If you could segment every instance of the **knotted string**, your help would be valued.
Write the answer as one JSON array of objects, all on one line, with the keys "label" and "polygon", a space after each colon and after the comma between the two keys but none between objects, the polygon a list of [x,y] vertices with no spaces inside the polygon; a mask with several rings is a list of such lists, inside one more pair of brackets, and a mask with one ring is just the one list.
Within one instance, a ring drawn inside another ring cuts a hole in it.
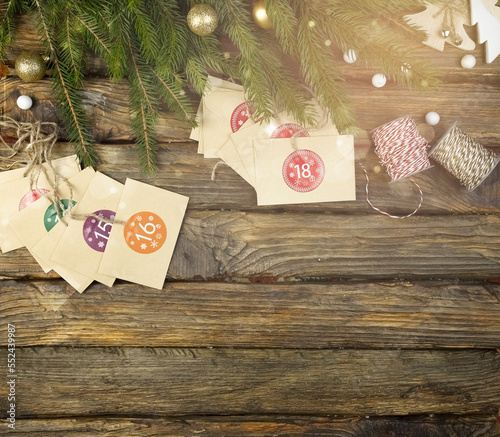
[{"label": "knotted string", "polygon": [[[451,35],[457,38],[458,34],[456,30],[456,17],[463,17],[467,12],[469,8],[467,0],[442,0],[436,4],[441,8],[433,16],[433,18],[437,18],[438,16],[443,15],[442,29],[452,31]],[[461,37],[460,40],[453,41],[456,45],[460,45],[462,42]]]}]

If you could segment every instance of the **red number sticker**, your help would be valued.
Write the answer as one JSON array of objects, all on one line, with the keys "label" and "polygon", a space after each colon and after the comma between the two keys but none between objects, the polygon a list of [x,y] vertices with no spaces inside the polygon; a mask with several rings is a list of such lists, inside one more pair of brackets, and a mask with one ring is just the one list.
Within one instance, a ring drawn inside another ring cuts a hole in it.
[{"label": "red number sticker", "polygon": [[26,193],[22,198],[19,205],[19,212],[33,203],[38,200],[45,194],[49,193],[49,190],[41,188],[39,189],[33,189]]},{"label": "red number sticker", "polygon": [[232,114],[231,119],[231,127],[233,134],[240,129],[244,123],[248,120],[249,116],[253,114],[254,110],[252,101],[242,103],[236,107]]},{"label": "red number sticker", "polygon": [[145,254],[153,253],[159,250],[163,245],[167,236],[167,230],[164,222],[161,217],[154,213],[145,211],[134,214],[127,222],[124,229],[124,237],[127,244],[131,249],[138,253]]},{"label": "red number sticker", "polygon": [[301,132],[295,136],[298,137],[310,137],[309,133],[305,130],[299,125],[295,123],[288,123],[281,125],[277,128],[276,128],[270,137],[271,139],[282,138],[290,138],[298,132]]},{"label": "red number sticker", "polygon": [[325,176],[325,167],[323,162],[319,155],[309,150],[297,150],[288,156],[283,163],[282,172],[284,180],[288,187],[299,192],[309,192],[317,188],[322,182]]}]

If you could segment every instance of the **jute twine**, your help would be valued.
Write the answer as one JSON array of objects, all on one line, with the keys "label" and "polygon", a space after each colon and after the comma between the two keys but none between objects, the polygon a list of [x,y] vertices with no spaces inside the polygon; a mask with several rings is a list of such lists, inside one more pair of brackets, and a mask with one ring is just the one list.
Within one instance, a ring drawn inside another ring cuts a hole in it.
[{"label": "jute twine", "polygon": [[[63,217],[78,220],[86,220],[89,216],[111,224],[114,221],[92,214],[76,214],[72,211],[73,207],[73,188],[71,184],[52,164],[52,150],[58,138],[57,133],[57,124],[49,122],[19,122],[7,116],[0,116],[0,132],[8,132],[14,134],[17,139],[14,143],[7,143],[1,134],[0,140],[5,148],[10,149],[10,155],[0,157],[0,161],[6,165],[0,165],[0,170],[9,170],[16,166],[26,166],[24,176],[29,178],[30,190],[35,189],[52,203],[59,219],[67,226],[68,224]],[[70,196],[68,208],[63,205],[57,187],[65,183],[69,190]],[[50,189],[48,193],[38,188],[39,179],[43,173]]]}]

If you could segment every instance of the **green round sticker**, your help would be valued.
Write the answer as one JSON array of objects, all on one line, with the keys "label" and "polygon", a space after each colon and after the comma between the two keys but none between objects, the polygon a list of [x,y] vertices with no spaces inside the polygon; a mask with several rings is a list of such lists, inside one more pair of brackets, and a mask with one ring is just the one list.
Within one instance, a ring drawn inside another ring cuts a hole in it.
[{"label": "green round sticker", "polygon": [[[47,209],[44,215],[44,224],[47,232],[51,230],[59,221],[59,218],[56,212],[56,209],[52,203]],[[61,202],[65,208],[63,209],[59,208],[60,215],[63,216],[65,215],[69,207],[70,199],[62,199]],[[76,205],[76,201],[72,201],[72,206]]]}]

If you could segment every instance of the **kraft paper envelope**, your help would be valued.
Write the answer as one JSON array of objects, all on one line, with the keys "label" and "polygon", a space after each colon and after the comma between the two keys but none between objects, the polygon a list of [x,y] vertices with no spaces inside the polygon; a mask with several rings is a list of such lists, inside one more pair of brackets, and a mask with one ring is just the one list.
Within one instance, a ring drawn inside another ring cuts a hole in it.
[{"label": "kraft paper envelope", "polygon": [[[233,142],[229,139],[219,150],[217,154],[222,160],[242,177],[248,183],[253,186],[253,180],[248,173],[244,164]],[[247,129],[241,129],[242,131]],[[253,159],[253,152],[252,157]]]},{"label": "kraft paper envelope", "polygon": [[246,102],[242,91],[213,91],[203,98],[203,110],[202,127],[204,154],[205,158],[217,158],[217,151],[224,145],[231,135],[245,125],[247,126],[253,124],[252,120],[249,116],[249,106],[251,110],[251,104]]},{"label": "kraft paper envelope", "polygon": [[[9,225],[23,244],[31,253],[46,273],[51,270],[50,262],[46,259],[40,258],[33,253],[33,248],[58,222],[59,218],[51,201],[45,197],[42,198],[20,211],[10,218]],[[65,209],[60,212],[64,215],[72,198],[73,205],[77,203],[83,195],[95,173],[92,168],[87,168],[68,179],[71,189],[66,183],[60,184],[57,188],[58,194],[61,199]]]},{"label": "kraft paper envelope", "polygon": [[131,179],[127,179],[118,208],[115,222],[99,269],[101,273],[158,289],[162,289],[187,206],[189,198],[175,193],[139,182]]},{"label": "kraft paper envelope", "polygon": [[294,143],[289,139],[254,140],[256,192],[259,205],[293,204],[339,201],[350,201],[356,199],[353,136],[348,135],[328,136],[296,138]]},{"label": "kraft paper envelope", "polygon": [[53,270],[57,273],[67,282],[81,294],[93,281],[93,278],[88,277],[73,270],[65,267],[52,261],[51,257],[64,233],[66,228],[63,223],[59,222],[56,226],[49,231],[33,248],[32,253],[45,262],[50,264]]},{"label": "kraft paper envelope", "polygon": [[[29,177],[24,177],[5,184],[0,185],[0,198],[2,201],[0,204],[0,247],[3,253],[23,247],[22,243],[9,226],[9,218],[30,204],[43,197],[43,193],[48,193],[50,190],[50,185],[43,173],[42,173],[37,183],[37,188],[31,189]],[[80,171],[76,155],[66,157],[52,161],[52,165],[59,174],[64,178],[68,178],[74,175]],[[42,164],[47,171],[48,179],[53,179],[54,175],[47,163]]]},{"label": "kraft paper envelope", "polygon": [[[210,92],[218,90],[222,91],[229,90],[233,90],[242,91],[243,87],[239,85],[232,82],[223,80],[212,76],[208,76],[208,83],[204,93],[205,96]],[[198,108],[196,118],[198,122],[198,126],[192,129],[191,133],[189,138],[193,140],[198,141],[198,153],[204,154],[203,148],[202,133],[203,123],[202,125],[203,111],[203,95]]]},{"label": "kraft paper envelope", "polygon": [[111,221],[115,219],[116,211],[123,188],[122,184],[99,172],[96,172],[85,193],[74,209],[74,214],[88,217],[84,220],[71,219],[52,256],[51,260],[61,265],[109,286],[113,285],[115,278],[98,272],[100,263],[107,244],[110,231],[114,224],[89,216],[93,214]]},{"label": "kraft paper envelope", "polygon": [[278,114],[278,119],[274,120],[269,123],[258,123],[236,132],[231,135],[231,140],[241,159],[243,165],[250,178],[250,184],[255,186],[255,171],[253,145],[253,140],[264,139],[290,138],[295,134],[295,138],[302,137],[331,136],[339,134],[335,126],[329,122],[320,128],[309,128],[309,130],[303,130],[302,126],[293,121],[293,117],[285,113]]},{"label": "kraft paper envelope", "polygon": [[6,183],[11,182],[15,180],[20,179],[24,177],[24,173],[26,170],[25,166],[24,168],[20,168],[12,170],[8,170],[0,172],[0,185]]}]

